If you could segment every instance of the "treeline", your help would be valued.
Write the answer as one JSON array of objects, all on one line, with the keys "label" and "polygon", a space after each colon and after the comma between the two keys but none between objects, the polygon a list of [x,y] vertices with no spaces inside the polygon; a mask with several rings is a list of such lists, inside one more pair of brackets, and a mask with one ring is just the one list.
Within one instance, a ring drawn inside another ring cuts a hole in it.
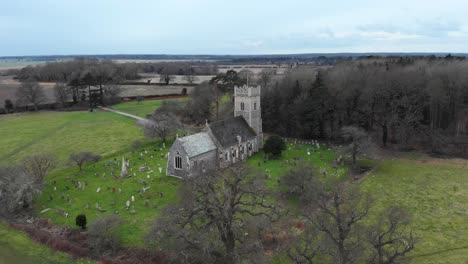
[{"label": "treeline", "polygon": [[316,73],[294,70],[288,73],[282,80],[271,85],[262,91],[262,114],[265,131],[271,132],[290,137],[313,138],[327,138],[332,139],[338,136],[339,128],[348,125],[356,125],[378,133],[384,146],[388,143],[399,143],[406,147],[418,142],[429,143],[434,151],[455,140],[462,140],[467,136],[468,126],[468,73],[468,60],[449,56],[444,58],[413,58],[409,57],[395,58],[369,58],[343,62],[330,69]]},{"label": "treeline", "polygon": [[215,64],[206,62],[194,62],[181,61],[177,62],[166,62],[144,63],[139,63],[139,67],[141,68],[141,72],[148,73],[166,74],[175,75],[216,75],[218,72],[218,68]]},{"label": "treeline", "polygon": [[126,80],[133,80],[141,78],[138,74],[139,68],[136,63],[117,63],[107,60],[101,60],[86,58],[78,58],[73,60],[47,63],[43,65],[29,66],[23,68],[17,72],[17,78],[24,81],[24,80],[44,82],[56,82],[67,83],[87,75],[97,78],[105,78],[114,82],[118,82]]}]

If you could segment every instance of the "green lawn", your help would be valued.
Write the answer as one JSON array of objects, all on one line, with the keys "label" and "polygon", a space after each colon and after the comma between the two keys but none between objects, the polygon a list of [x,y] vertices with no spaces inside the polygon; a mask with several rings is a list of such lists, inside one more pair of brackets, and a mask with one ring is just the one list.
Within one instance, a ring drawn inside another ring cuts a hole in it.
[{"label": "green lawn", "polygon": [[[82,213],[88,217],[88,223],[93,221],[96,217],[117,212],[124,220],[120,233],[125,245],[144,245],[143,237],[148,226],[148,221],[154,220],[164,206],[177,201],[176,195],[180,180],[165,176],[166,162],[164,155],[168,152],[169,144],[164,149],[161,143],[154,143],[144,147],[105,158],[98,163],[84,167],[84,172],[80,172],[77,167],[69,168],[54,172],[46,178],[43,194],[38,199],[37,214],[50,218],[57,223],[75,227],[75,216]],[[132,177],[120,178],[122,156],[130,162],[129,172]],[[137,213],[132,214],[130,210],[126,210],[125,205],[129,200]],[[82,184],[88,183],[84,190],[76,188],[78,181]],[[148,166],[148,170],[140,173],[138,168],[145,164]],[[96,204],[106,211],[102,213],[96,209]],[[69,213],[70,217],[66,218],[59,210]],[[150,188],[144,192],[138,193],[146,186]],[[48,208],[52,209],[41,214],[40,212]],[[158,169],[159,165],[163,169],[161,174]],[[144,206],[147,199],[150,206]],[[133,195],[136,202],[131,202]],[[85,209],[88,203],[89,208]],[[66,201],[70,197],[70,202]]]},{"label": "green lawn", "polygon": [[[336,155],[333,151],[327,149],[322,146],[318,149],[317,149],[311,145],[299,144],[294,144],[288,143],[285,151],[283,151],[281,159],[275,159],[264,162],[264,153],[262,150],[248,160],[248,165],[252,168],[254,173],[266,175],[268,174],[271,176],[266,180],[267,187],[274,189],[278,189],[278,182],[283,175],[294,166],[294,159],[297,159],[296,164],[303,163],[311,165],[320,171],[326,170],[327,174],[327,177],[335,177],[344,178],[347,174],[347,169],[344,167],[339,167],[337,170],[333,169],[332,162]],[[309,149],[310,155],[307,155]]]},{"label": "green lawn", "polygon": [[83,264],[88,263],[95,263],[94,261],[88,260],[75,260],[70,256],[60,252],[56,252],[43,245],[38,244],[33,241],[24,233],[11,228],[3,223],[0,223],[0,263],[4,263],[39,264],[64,263],[79,263]]},{"label": "green lawn", "polygon": [[418,241],[416,248],[412,254],[412,263],[468,263],[468,223],[467,219],[468,213],[468,172],[467,168],[468,162],[464,160],[441,160],[421,158],[414,159],[392,160],[384,161],[375,172],[368,176],[362,183],[362,188],[372,193],[376,203],[372,210],[372,214],[378,214],[385,205],[405,205],[413,215],[413,222],[414,234]]},{"label": "green lawn", "polygon": [[133,101],[131,102],[125,102],[117,104],[112,106],[112,108],[117,110],[135,115],[142,117],[146,117],[147,114],[152,114],[155,110],[161,106],[163,102],[167,100],[170,101],[185,101],[189,99],[187,98],[175,98],[177,99],[155,100],[148,100],[140,102]]},{"label": "green lawn", "polygon": [[0,147],[0,165],[11,165],[32,154],[43,152],[51,153],[56,156],[59,161],[59,167],[64,166],[70,153],[78,151],[90,151],[98,153],[102,155],[107,155],[119,151],[123,148],[127,147],[135,140],[143,137],[141,130],[132,119],[107,112],[95,111],[97,112],[45,112],[5,115],[0,117]]}]

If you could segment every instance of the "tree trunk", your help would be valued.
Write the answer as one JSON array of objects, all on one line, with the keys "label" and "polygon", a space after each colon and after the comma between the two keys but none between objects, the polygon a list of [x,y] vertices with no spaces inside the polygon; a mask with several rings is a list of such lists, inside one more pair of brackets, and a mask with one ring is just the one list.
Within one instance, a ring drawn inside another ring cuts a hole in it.
[{"label": "tree trunk", "polygon": [[382,142],[384,147],[386,147],[388,136],[388,128],[386,122],[385,122],[382,127],[382,132],[383,130],[382,137]]}]

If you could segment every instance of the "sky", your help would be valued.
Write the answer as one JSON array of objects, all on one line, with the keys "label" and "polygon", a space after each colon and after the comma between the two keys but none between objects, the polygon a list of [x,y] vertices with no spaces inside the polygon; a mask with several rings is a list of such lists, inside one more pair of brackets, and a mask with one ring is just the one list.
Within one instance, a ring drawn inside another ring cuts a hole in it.
[{"label": "sky", "polygon": [[235,1],[215,0],[169,0],[165,1],[151,0],[0,0],[0,56],[62,55],[105,54],[274,54],[364,52],[419,52],[468,53],[468,1],[464,0],[340,0],[317,1],[313,0],[239,0]]}]

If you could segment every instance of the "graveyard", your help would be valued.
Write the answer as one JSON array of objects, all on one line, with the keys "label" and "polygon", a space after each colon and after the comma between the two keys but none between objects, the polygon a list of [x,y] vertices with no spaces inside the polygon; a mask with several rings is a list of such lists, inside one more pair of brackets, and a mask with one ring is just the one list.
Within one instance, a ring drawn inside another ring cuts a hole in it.
[{"label": "graveyard", "polygon": [[[166,154],[170,145],[158,141],[145,144],[141,147],[122,152],[102,158],[99,162],[86,165],[81,173],[76,166],[59,170],[48,176],[44,183],[44,189],[36,207],[37,216],[48,217],[56,223],[76,228],[75,217],[79,214],[85,214],[90,222],[97,217],[114,213],[125,219],[119,232],[125,246],[143,246],[146,229],[148,222],[154,220],[166,205],[177,201],[177,193],[180,180],[175,178],[166,176]],[[335,157],[335,153],[322,146],[318,147],[307,142],[295,144],[290,142],[280,159],[265,161],[263,152],[259,152],[248,161],[248,165],[254,175],[263,175],[266,179],[266,185],[270,188],[278,188],[277,184],[280,176],[294,165],[301,160],[318,168],[322,171],[327,171],[331,176],[346,177],[346,170],[343,166],[332,168],[332,161]],[[121,176],[123,158],[129,164],[127,168],[128,176]]]}]

